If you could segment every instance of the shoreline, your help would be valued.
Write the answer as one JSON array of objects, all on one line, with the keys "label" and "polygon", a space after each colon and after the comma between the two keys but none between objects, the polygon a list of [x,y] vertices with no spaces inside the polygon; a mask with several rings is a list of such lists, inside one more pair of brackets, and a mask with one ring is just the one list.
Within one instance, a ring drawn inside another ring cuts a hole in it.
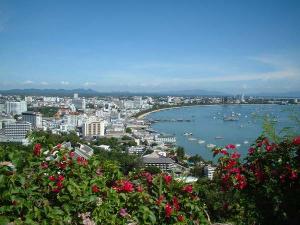
[{"label": "shoreline", "polygon": [[146,116],[151,114],[152,113],[158,112],[166,110],[174,109],[179,108],[191,107],[200,106],[210,106],[208,105],[193,105],[189,106],[179,106],[169,107],[158,109],[153,110],[142,114],[137,117],[137,119],[144,119]]},{"label": "shoreline", "polygon": [[216,106],[233,105],[279,105],[277,104],[273,104],[275,103],[269,104],[264,104],[254,103],[252,104],[205,104],[191,105],[187,105],[179,106],[169,107],[158,109],[153,110],[148,112],[146,112],[138,116],[137,119],[144,119],[144,118],[152,113],[158,112],[166,110],[174,109],[179,108],[193,107],[200,106]]}]

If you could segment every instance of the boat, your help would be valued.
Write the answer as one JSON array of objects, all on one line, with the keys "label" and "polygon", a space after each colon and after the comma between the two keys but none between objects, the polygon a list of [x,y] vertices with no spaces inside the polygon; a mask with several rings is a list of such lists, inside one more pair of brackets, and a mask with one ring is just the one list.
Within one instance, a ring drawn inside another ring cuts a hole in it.
[{"label": "boat", "polygon": [[242,143],[246,144],[250,143],[246,140]]},{"label": "boat", "polygon": [[213,148],[217,146],[214,144],[207,144],[206,147],[209,148]]},{"label": "boat", "polygon": [[224,137],[222,136],[216,136],[215,139],[224,139]]},{"label": "boat", "polygon": [[200,144],[204,144],[205,142],[205,140],[203,140],[199,139],[198,142]]},{"label": "boat", "polygon": [[198,139],[194,138],[188,138],[189,141],[196,141]]},{"label": "boat", "polygon": [[236,147],[240,147],[242,145],[240,144],[235,144]]},{"label": "boat", "polygon": [[193,134],[191,133],[186,132],[185,131],[184,136],[191,136]]},{"label": "boat", "polygon": [[237,121],[240,119],[236,116],[226,116],[222,118],[224,119],[222,120],[227,121]]}]

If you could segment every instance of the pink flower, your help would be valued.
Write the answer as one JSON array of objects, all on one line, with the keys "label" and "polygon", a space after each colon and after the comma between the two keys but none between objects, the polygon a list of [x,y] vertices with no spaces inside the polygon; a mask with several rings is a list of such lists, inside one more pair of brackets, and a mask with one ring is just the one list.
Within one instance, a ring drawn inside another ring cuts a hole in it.
[{"label": "pink flower", "polygon": [[44,162],[41,163],[41,168],[43,169],[47,169],[48,167],[48,163]]},{"label": "pink flower", "polygon": [[74,151],[71,151],[70,150],[69,155],[72,159],[75,155],[75,152]]},{"label": "pink flower", "polygon": [[300,145],[300,136],[298,136],[293,139],[293,144],[296,145]]},{"label": "pink flower", "polygon": [[164,175],[164,180],[167,185],[169,185],[170,184],[172,180],[172,176],[168,175]]},{"label": "pink flower", "polygon": [[52,193],[53,192],[57,193],[61,191],[60,190],[59,188],[56,188],[52,189]]},{"label": "pink flower", "polygon": [[168,203],[167,203],[165,207],[165,214],[166,218],[169,218],[171,215],[173,210],[171,205]]},{"label": "pink flower", "polygon": [[62,145],[63,144],[57,144],[56,148],[57,147],[59,149],[61,149]]},{"label": "pink flower", "polygon": [[227,149],[235,149],[236,147],[236,146],[232,144],[229,144],[224,147]]},{"label": "pink flower", "polygon": [[122,208],[122,210],[121,208],[119,212],[120,216],[125,217],[129,214],[127,213],[126,209]]},{"label": "pink flower", "polygon": [[188,193],[192,193],[193,191],[193,186],[191,185],[188,185],[184,186],[182,190]]}]

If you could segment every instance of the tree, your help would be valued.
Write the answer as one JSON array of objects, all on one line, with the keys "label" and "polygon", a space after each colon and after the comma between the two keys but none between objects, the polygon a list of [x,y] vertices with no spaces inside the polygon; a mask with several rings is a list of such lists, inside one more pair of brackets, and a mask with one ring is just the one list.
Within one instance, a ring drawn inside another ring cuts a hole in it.
[{"label": "tree", "polygon": [[132,133],[132,129],[128,127],[126,129],[126,133],[130,133],[131,134]]},{"label": "tree", "polygon": [[176,153],[178,160],[183,160],[185,156],[185,152],[184,148],[179,146],[176,150]]}]

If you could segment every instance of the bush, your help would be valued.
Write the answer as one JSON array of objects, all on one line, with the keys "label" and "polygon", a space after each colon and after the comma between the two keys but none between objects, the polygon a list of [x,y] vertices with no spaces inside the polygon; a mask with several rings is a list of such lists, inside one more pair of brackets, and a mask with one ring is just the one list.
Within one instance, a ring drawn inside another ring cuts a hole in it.
[{"label": "bush", "polygon": [[[61,144],[49,149],[39,144],[35,144],[32,152],[28,152],[24,158],[27,162],[22,169],[18,168],[15,172],[7,171],[7,166],[1,166],[0,177],[0,224],[11,222],[18,224],[128,224],[132,223],[143,224],[207,224],[203,203],[199,199],[192,186],[175,181],[170,175],[164,174],[151,175],[147,172],[130,173],[127,177],[123,175],[116,164],[108,160],[102,161],[97,156],[91,157],[88,161],[80,157],[76,159],[73,152],[61,148]],[[13,163],[15,158],[12,154],[10,159]],[[14,148],[13,153],[19,150]],[[0,157],[0,161],[5,160]]]},{"label": "bush", "polygon": [[244,162],[239,161],[240,155],[236,150],[234,145],[227,145],[225,149],[217,148],[213,150],[215,155],[219,154],[223,155],[219,159],[218,177],[224,191],[234,193],[239,192],[241,197],[241,202],[246,212],[246,220],[254,222],[258,224],[269,224],[272,220],[272,224],[299,224],[300,220],[300,184],[299,180],[300,162],[300,137],[297,137],[292,140],[284,140],[278,144],[272,143],[265,137],[260,137],[253,146],[249,149],[249,153]]}]

